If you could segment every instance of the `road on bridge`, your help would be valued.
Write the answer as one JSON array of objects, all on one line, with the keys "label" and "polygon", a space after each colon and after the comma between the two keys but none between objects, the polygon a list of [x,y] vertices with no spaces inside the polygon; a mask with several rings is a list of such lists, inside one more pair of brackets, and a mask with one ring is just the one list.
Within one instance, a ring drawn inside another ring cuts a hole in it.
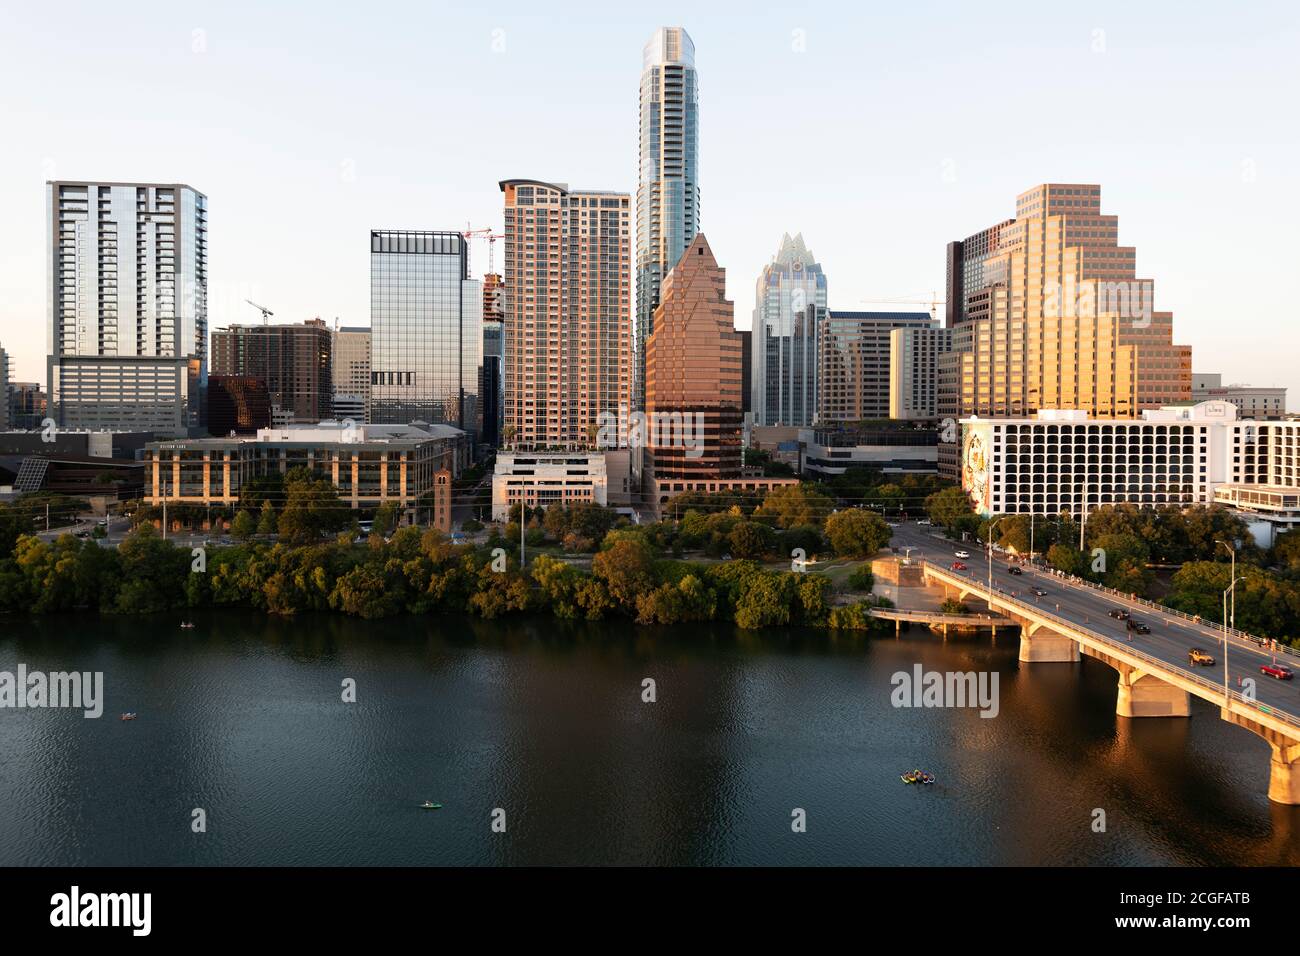
[{"label": "road on bridge", "polygon": [[[1222,629],[1210,624],[1199,624],[1116,594],[1107,593],[1039,568],[1022,567],[1023,575],[1011,575],[1006,557],[993,552],[993,587],[1000,592],[1027,602],[1155,658],[1174,668],[1218,684],[1221,689],[1224,677],[1224,645]],[[1246,641],[1230,639],[1228,646],[1228,681],[1233,694],[1242,694],[1241,678],[1254,679],[1256,703],[1277,711],[1291,722],[1300,724],[1300,680],[1281,681],[1261,673],[1260,666],[1275,661],[1290,667],[1291,655],[1274,653]],[[891,545],[914,560],[922,559],[948,569],[956,560],[968,565],[968,570],[950,572],[971,581],[972,585],[986,592],[988,579],[988,552],[979,542],[963,543],[948,540],[932,528],[908,522],[894,527]],[[1121,607],[1150,628],[1150,635],[1127,631],[1125,622],[1110,617],[1108,611]],[[1215,658],[1214,666],[1191,665],[1188,655],[1191,648],[1201,648]],[[984,611],[975,593],[966,600],[972,611]],[[956,558],[957,550],[969,551],[970,558]],[[1031,589],[1036,586],[1048,594],[1036,597]]]}]

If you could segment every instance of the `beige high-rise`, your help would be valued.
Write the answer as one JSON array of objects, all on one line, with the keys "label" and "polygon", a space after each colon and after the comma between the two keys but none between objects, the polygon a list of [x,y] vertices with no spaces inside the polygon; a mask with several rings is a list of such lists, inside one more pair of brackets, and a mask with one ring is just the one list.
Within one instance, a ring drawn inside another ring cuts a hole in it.
[{"label": "beige high-rise", "polygon": [[[1134,248],[1118,245],[1118,217],[1100,212],[1100,186],[1093,184],[1042,184],[1018,196],[1015,219],[998,225],[996,244],[974,244],[981,232],[966,243],[964,276],[977,276],[979,288],[968,288],[950,272],[950,293],[960,300],[951,305],[953,345],[941,364],[938,413],[945,417],[1029,417],[1040,409],[1082,409],[1100,418],[1133,418],[1148,409],[1191,398],[1191,348],[1173,343],[1171,313],[1154,311],[1154,281],[1137,278]],[[941,471],[955,475],[955,455],[941,462]]]},{"label": "beige high-rise", "polygon": [[624,420],[632,402],[633,366],[631,304],[630,195],[626,193],[571,190],[564,184],[525,179],[502,180],[505,226],[503,371],[505,382],[504,423],[506,444],[525,449],[593,447],[603,416]]}]

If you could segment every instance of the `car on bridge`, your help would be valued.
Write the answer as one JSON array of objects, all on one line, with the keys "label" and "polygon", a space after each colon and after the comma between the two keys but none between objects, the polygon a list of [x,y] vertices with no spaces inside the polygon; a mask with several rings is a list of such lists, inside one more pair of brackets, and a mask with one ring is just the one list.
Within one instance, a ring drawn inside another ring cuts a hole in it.
[{"label": "car on bridge", "polygon": [[963,571],[968,570],[968,566],[960,561],[952,562],[951,570],[958,571]]},{"label": "car on bridge", "polygon": [[970,553],[965,550],[956,550],[955,553],[955,557],[962,559],[970,559]]},{"label": "car on bridge", "polygon": [[1042,596],[1046,596],[1048,592],[1046,590],[1039,587],[1034,587],[1031,589],[1033,594],[1040,597]]},{"label": "car on bridge", "polygon": [[1118,608],[1113,608],[1108,613],[1110,617],[1119,620],[1128,620],[1130,617],[1130,612],[1124,609]]},{"label": "car on bridge", "polygon": [[1010,566],[1007,570],[1009,574],[1019,576],[1023,574],[1022,569],[1016,566]]},{"label": "car on bridge", "polygon": [[1290,668],[1283,665],[1275,664],[1266,664],[1261,666],[1260,670],[1262,674],[1273,677],[1279,680],[1292,680],[1293,674]]},{"label": "car on bridge", "polygon": [[1139,620],[1129,617],[1126,622],[1126,628],[1139,634],[1151,634],[1150,627]]},{"label": "car on bridge", "polygon": [[1193,648],[1189,650],[1189,663],[1193,665],[1206,666],[1211,666],[1216,663],[1215,658],[1200,648]]}]

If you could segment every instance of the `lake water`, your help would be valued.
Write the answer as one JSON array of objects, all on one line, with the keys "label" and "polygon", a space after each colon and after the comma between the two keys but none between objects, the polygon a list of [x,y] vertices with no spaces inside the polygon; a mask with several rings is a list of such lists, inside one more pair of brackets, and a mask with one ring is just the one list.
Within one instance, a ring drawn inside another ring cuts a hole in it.
[{"label": "lake water", "polygon": [[[1020,665],[1015,637],[943,639],[919,629],[896,640],[807,631],[747,633],[723,626],[640,628],[626,622],[566,625],[546,618],[490,622],[452,617],[405,618],[371,623],[329,615],[280,620],[225,610],[195,617],[194,630],[180,630],[178,617],[151,620],[74,617],[0,621],[0,670],[103,671],[106,713],[96,721],[69,710],[0,709],[0,865],[841,864],[1295,864],[1300,861],[1300,811],[1267,801],[1268,746],[1194,699],[1191,719],[1121,720],[1114,715],[1115,674],[1100,663]],[[920,663],[928,670],[997,672],[1001,712],[988,720],[973,709],[894,708],[890,676]],[[898,774],[917,766],[938,776],[934,786],[904,786]],[[791,831],[794,809],[806,811],[806,832]],[[206,833],[191,831],[196,807],[206,812]],[[644,678],[654,679],[657,701],[642,702]],[[348,677],[356,682],[356,703],[340,700]],[[506,833],[491,830],[496,808],[504,810]],[[1105,833],[1092,829],[1097,808],[1105,811]],[[440,811],[418,809],[426,798],[444,804]]]}]

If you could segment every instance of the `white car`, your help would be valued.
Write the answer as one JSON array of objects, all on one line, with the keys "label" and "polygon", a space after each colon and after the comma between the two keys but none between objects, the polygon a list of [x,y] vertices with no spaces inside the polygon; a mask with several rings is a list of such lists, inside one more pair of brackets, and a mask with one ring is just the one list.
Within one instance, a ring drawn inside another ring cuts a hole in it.
[{"label": "white car", "polygon": [[955,553],[955,557],[962,559],[970,559],[970,553],[965,550],[956,550]]}]

